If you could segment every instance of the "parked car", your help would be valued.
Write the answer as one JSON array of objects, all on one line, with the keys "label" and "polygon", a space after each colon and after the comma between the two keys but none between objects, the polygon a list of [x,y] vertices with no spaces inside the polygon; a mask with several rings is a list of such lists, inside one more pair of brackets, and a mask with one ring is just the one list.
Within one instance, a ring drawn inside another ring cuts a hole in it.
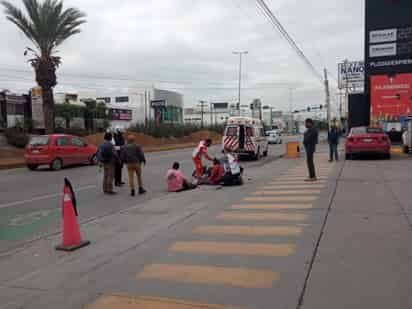
[{"label": "parked car", "polygon": [[391,155],[391,143],[389,137],[384,133],[383,129],[379,128],[371,127],[356,127],[352,128],[347,139],[346,144],[346,159],[352,159],[354,155],[365,154],[381,154],[385,156],[385,158],[390,159]]},{"label": "parked car", "polygon": [[51,134],[53,135],[34,136],[30,141],[25,150],[25,158],[27,166],[30,170],[35,170],[41,165],[48,165],[53,170],[59,170],[64,166],[78,164],[97,164],[97,147],[93,145],[89,145],[84,139],[76,136],[61,134]]},{"label": "parked car", "polygon": [[277,130],[271,130],[266,132],[266,136],[269,144],[282,144],[283,140],[282,141],[281,133]]},{"label": "parked car", "polygon": [[263,156],[267,156],[269,150],[268,141],[265,135],[263,125],[261,120],[247,117],[233,117],[228,120],[222,140],[222,147],[230,150],[236,153],[240,156],[248,156],[258,161]]}]

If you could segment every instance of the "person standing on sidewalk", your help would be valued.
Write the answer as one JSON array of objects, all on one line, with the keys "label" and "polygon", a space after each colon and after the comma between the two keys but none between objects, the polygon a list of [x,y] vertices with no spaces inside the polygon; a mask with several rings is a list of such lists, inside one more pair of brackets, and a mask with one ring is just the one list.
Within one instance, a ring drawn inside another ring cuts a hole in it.
[{"label": "person standing on sidewalk", "polygon": [[103,192],[110,195],[117,194],[113,190],[114,168],[115,161],[118,160],[114,147],[112,143],[112,137],[113,137],[111,133],[106,133],[104,137],[104,143],[99,146],[98,153],[98,159],[101,165],[103,165],[104,170],[103,181]]},{"label": "person standing on sidewalk", "polygon": [[121,147],[125,145],[125,142],[121,128],[117,128],[115,134],[114,132],[113,138],[115,149],[119,159],[115,163],[115,167],[114,176],[115,186],[119,187],[124,185],[125,184],[122,180],[122,176],[123,164],[122,160],[120,160],[120,151]]},{"label": "person standing on sidewalk", "polygon": [[121,155],[122,161],[126,163],[128,172],[130,189],[131,189],[131,196],[135,196],[135,186],[134,182],[135,178],[135,174],[137,175],[138,185],[138,193],[143,195],[147,191],[143,188],[142,175],[142,164],[146,164],[146,161],[144,153],[141,147],[135,144],[135,140],[133,135],[129,135],[127,138],[127,145],[124,145],[121,149]]},{"label": "person standing on sidewalk", "polygon": [[316,146],[318,142],[318,130],[314,127],[314,123],[312,119],[309,118],[305,120],[305,126],[307,130],[305,131],[304,135],[304,139],[303,143],[305,148],[308,168],[309,174],[309,178],[304,181],[312,182],[317,180],[314,163],[314,154],[316,150]]},{"label": "person standing on sidewalk", "polygon": [[329,162],[333,162],[334,157],[337,162],[339,159],[338,149],[340,133],[336,125],[332,125],[331,128],[328,133],[328,140],[330,153]]}]

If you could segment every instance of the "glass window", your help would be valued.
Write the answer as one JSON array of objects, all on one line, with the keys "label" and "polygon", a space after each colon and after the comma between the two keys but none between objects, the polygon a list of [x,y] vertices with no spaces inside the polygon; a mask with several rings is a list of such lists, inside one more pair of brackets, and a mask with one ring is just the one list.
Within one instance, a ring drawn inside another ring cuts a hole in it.
[{"label": "glass window", "polygon": [[367,133],[372,134],[380,134],[384,133],[383,129],[379,128],[367,128]]},{"label": "glass window", "polygon": [[226,136],[237,136],[238,134],[238,127],[228,127],[226,131]]},{"label": "glass window", "polygon": [[120,97],[116,97],[115,99],[116,103],[125,103],[129,102],[129,97],[127,96],[122,96]]},{"label": "glass window", "polygon": [[75,146],[80,147],[84,147],[86,144],[83,140],[77,137],[73,137],[75,138],[72,138],[72,144]]},{"label": "glass window", "polygon": [[106,103],[111,103],[111,98],[109,97],[103,97],[95,99],[98,101],[104,101]]},{"label": "glass window", "polygon": [[31,139],[29,144],[32,146],[45,146],[49,144],[49,138],[46,136],[37,136],[39,137],[34,137]]},{"label": "glass window", "polygon": [[56,146],[60,146],[58,147],[65,146],[69,146],[70,142],[69,143],[69,138],[67,137],[61,137],[57,138],[56,142]]},{"label": "glass window", "polygon": [[253,137],[254,135],[253,128],[251,127],[246,127],[245,131],[246,131],[245,135],[248,137]]}]

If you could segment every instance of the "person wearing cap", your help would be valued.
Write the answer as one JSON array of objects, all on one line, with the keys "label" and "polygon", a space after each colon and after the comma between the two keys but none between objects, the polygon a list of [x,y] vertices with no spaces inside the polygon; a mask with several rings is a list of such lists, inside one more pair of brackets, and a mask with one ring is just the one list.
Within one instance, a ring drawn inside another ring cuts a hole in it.
[{"label": "person wearing cap", "polygon": [[142,173],[142,164],[146,164],[146,161],[144,153],[142,149],[139,145],[135,144],[135,139],[133,135],[127,135],[127,144],[121,147],[121,157],[122,161],[126,163],[128,172],[130,189],[131,191],[131,196],[135,196],[135,174],[137,175],[138,185],[138,193],[143,195],[147,191],[143,188]]}]

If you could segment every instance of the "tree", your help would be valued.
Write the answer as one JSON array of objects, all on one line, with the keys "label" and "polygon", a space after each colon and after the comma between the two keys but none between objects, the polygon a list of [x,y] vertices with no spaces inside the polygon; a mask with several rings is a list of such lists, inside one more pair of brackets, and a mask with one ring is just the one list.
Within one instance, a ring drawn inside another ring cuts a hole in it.
[{"label": "tree", "polygon": [[28,60],[35,72],[36,81],[43,91],[43,109],[46,133],[49,134],[54,132],[55,122],[55,111],[54,104],[53,89],[57,84],[56,70],[61,63],[61,58],[55,54],[58,52],[56,48],[73,35],[80,33],[80,26],[86,22],[84,13],[74,8],[63,9],[63,0],[44,0],[42,3],[37,0],[22,0],[26,13],[7,1],[0,1],[5,9],[6,18],[18,27],[34,45],[34,49],[27,47],[24,53],[25,57],[30,52],[34,57]]}]

